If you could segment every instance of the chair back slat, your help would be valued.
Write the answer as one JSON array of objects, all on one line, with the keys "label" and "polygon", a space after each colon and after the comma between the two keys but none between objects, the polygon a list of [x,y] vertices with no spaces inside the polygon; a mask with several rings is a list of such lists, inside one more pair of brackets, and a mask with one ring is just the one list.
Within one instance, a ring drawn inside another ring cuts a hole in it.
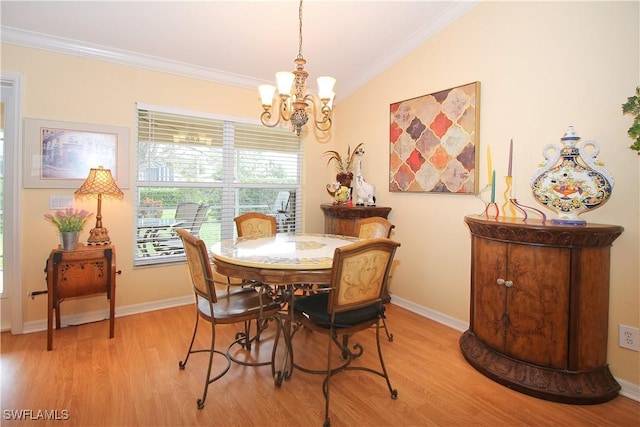
[{"label": "chair back slat", "polygon": [[335,249],[333,264],[331,289],[329,299],[328,312],[332,314],[368,306],[377,303],[382,304],[384,292],[386,288],[390,270],[396,249],[401,244],[386,238],[372,238]]},{"label": "chair back slat", "polygon": [[277,231],[277,223],[275,218],[276,217],[257,212],[250,212],[239,216],[234,219],[236,226],[238,237],[266,237],[275,235]]},{"label": "chair back slat", "polygon": [[392,230],[395,226],[391,222],[384,218],[380,217],[371,217],[358,220],[356,224],[356,236],[365,239],[382,237],[389,238],[391,234]]},{"label": "chair back slat", "polygon": [[216,294],[214,286],[214,280],[209,257],[205,243],[184,229],[178,229],[176,230],[183,242],[185,253],[194,291],[201,297],[206,299],[213,303],[217,302]]}]

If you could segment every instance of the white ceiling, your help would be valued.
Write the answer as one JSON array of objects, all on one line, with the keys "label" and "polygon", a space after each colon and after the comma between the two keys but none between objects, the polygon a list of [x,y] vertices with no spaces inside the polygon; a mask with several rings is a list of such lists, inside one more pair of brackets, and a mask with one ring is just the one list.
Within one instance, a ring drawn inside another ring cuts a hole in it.
[{"label": "white ceiling", "polygon": [[[298,52],[298,0],[262,1],[16,1],[1,0],[0,8],[3,42],[91,57],[167,71],[243,87],[256,87],[259,83],[272,82],[276,71],[293,71],[293,61]],[[479,0],[423,1],[340,1],[306,0],[303,6],[302,51],[309,74],[309,87],[315,89],[315,78],[321,75],[330,75],[337,78],[336,89],[338,99],[350,93],[472,8]]]}]

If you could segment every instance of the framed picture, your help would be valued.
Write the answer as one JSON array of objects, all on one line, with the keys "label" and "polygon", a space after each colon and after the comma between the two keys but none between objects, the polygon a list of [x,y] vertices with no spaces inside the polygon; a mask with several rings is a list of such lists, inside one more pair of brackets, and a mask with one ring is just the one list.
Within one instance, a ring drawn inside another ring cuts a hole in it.
[{"label": "framed picture", "polygon": [[390,173],[389,190],[393,192],[416,192],[466,194],[478,194],[478,170],[477,165],[479,149],[479,112],[480,82],[474,82],[435,93],[391,104],[390,109]]},{"label": "framed picture", "polygon": [[25,143],[24,188],[79,188],[87,177],[91,168],[103,167],[111,170],[113,176],[120,188],[128,188],[129,174],[129,128],[34,119],[25,119],[24,139]]}]

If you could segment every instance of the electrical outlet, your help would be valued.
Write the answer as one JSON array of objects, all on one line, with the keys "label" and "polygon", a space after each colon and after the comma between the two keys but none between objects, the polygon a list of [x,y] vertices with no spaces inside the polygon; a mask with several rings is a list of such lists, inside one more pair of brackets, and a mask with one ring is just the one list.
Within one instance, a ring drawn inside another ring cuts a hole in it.
[{"label": "electrical outlet", "polygon": [[625,348],[636,351],[639,351],[639,332],[638,328],[636,328],[620,324],[619,327],[619,347]]}]

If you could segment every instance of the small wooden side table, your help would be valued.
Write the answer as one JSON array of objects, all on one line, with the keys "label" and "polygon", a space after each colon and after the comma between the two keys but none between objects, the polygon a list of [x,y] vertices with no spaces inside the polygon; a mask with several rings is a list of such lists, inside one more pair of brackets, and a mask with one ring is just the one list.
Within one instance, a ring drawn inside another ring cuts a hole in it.
[{"label": "small wooden side table", "polygon": [[321,204],[321,208],[324,214],[324,234],[330,234],[356,236],[356,224],[359,219],[371,217],[381,217],[387,219],[388,215],[392,209],[391,207],[369,206],[350,206],[327,204]]},{"label": "small wooden side table", "polygon": [[105,293],[110,302],[110,338],[114,338],[115,286],[116,264],[115,247],[111,245],[89,246],[78,244],[77,250],[65,251],[59,247],[51,251],[46,266],[46,274],[48,297],[48,314],[47,325],[48,329],[47,342],[47,351],[52,350],[53,330],[53,311],[56,311],[56,329],[60,329],[60,304],[64,299]]}]

